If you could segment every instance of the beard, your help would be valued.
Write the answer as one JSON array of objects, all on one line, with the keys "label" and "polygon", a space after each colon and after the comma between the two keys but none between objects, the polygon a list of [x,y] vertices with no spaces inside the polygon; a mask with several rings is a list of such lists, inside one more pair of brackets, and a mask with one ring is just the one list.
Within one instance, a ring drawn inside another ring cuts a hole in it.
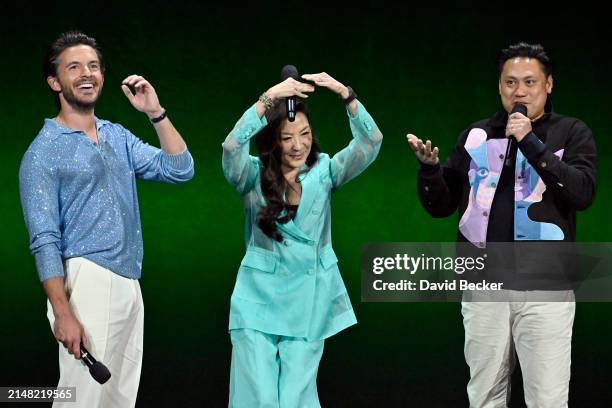
[{"label": "beard", "polygon": [[89,112],[94,109],[101,92],[101,86],[94,100],[85,100],[81,99],[76,95],[72,91],[71,87],[60,83],[61,87],[61,92],[64,97],[65,101],[75,110],[81,112]]}]

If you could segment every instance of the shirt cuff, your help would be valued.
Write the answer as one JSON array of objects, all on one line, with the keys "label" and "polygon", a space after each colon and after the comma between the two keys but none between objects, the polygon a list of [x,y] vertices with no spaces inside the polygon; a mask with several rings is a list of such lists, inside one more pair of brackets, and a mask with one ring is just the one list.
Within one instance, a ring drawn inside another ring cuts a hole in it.
[{"label": "shirt cuff", "polygon": [[64,276],[63,262],[59,251],[54,243],[52,243],[38,249],[40,250],[35,255],[36,268],[41,282],[59,276]]},{"label": "shirt cuff", "polygon": [[347,112],[350,122],[351,127],[358,129],[362,129],[362,133],[367,134],[369,139],[371,139],[377,127],[373,119],[362,104],[356,99],[357,105],[357,115],[353,116],[349,106],[346,106]]},{"label": "shirt cuff", "polygon": [[544,142],[543,144],[534,132],[530,132],[518,143],[518,147],[530,163],[534,163],[539,160],[546,149]]},{"label": "shirt cuff", "polygon": [[428,164],[420,162],[419,161],[420,165],[419,174],[424,177],[430,177],[436,175],[440,170],[440,163],[433,165]]},{"label": "shirt cuff", "polygon": [[265,126],[267,125],[267,120],[265,114],[260,118],[257,113],[256,104],[253,104],[243,115],[237,124],[233,132],[236,139],[242,144],[247,142]]},{"label": "shirt cuff", "polygon": [[163,160],[170,168],[180,171],[187,170],[192,167],[193,163],[193,158],[185,146],[184,152],[177,154],[169,154],[162,150]]}]

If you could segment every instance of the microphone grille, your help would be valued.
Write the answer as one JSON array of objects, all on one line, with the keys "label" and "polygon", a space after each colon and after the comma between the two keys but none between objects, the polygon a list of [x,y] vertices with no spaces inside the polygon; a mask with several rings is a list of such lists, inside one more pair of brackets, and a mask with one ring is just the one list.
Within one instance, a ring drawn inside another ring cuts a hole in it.
[{"label": "microphone grille", "polygon": [[521,113],[521,114],[526,116],[527,114],[527,108],[525,105],[518,103],[513,106],[513,108],[511,114],[514,113]]},{"label": "microphone grille", "polygon": [[109,380],[111,376],[111,374],[107,367],[103,364],[98,361],[91,366],[89,371],[92,376],[98,383],[103,384]]},{"label": "microphone grille", "polygon": [[281,73],[281,80],[283,81],[290,77],[298,81],[299,77],[299,76],[297,68],[293,65],[286,65],[282,68]]}]

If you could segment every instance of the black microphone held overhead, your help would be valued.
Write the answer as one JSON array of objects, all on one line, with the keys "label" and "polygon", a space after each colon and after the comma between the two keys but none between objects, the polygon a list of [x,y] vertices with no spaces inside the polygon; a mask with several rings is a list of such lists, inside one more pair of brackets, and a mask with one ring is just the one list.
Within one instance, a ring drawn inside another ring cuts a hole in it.
[{"label": "black microphone held overhead", "polygon": [[[512,149],[515,142],[513,135],[509,138],[505,158],[505,166],[510,167],[514,161],[514,157]],[[518,112],[527,117],[527,107],[522,104],[518,103],[514,105],[514,106],[510,114],[511,115]]]},{"label": "black microphone held overhead", "polygon": [[[281,80],[283,81],[289,78],[294,78],[292,79],[299,80],[299,75],[296,67],[292,65],[287,65],[282,68],[281,73]],[[296,101],[295,96],[291,96],[286,98],[287,117],[290,122],[293,122],[295,119],[295,107]]]},{"label": "black microphone held overhead", "polygon": [[111,376],[111,374],[107,367],[103,364],[95,359],[81,343],[80,348],[81,356],[81,360],[89,367],[89,371],[94,380],[101,384],[103,384],[109,380]]}]

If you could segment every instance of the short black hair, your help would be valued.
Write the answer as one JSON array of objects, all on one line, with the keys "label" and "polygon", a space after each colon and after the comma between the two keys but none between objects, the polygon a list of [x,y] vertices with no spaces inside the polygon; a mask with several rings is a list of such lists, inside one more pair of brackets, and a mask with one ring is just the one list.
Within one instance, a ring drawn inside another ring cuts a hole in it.
[{"label": "short black hair", "polygon": [[[79,45],[86,45],[92,47],[96,52],[100,64],[100,68],[103,74],[105,71],[105,65],[103,56],[100,48],[95,39],[79,31],[69,31],[61,34],[49,47],[46,54],[43,66],[44,81],[50,76],[57,77],[57,70],[59,63],[59,57],[62,52],[68,48]],[[58,93],[51,88],[51,91],[54,96],[56,104],[59,110],[61,107]]]},{"label": "short black hair", "polygon": [[553,70],[553,65],[543,46],[539,44],[529,44],[525,42],[518,42],[520,43],[513,44],[499,51],[496,62],[498,77],[501,78],[501,75],[505,62],[512,58],[521,57],[535,58],[539,61],[547,78],[551,75]]}]

